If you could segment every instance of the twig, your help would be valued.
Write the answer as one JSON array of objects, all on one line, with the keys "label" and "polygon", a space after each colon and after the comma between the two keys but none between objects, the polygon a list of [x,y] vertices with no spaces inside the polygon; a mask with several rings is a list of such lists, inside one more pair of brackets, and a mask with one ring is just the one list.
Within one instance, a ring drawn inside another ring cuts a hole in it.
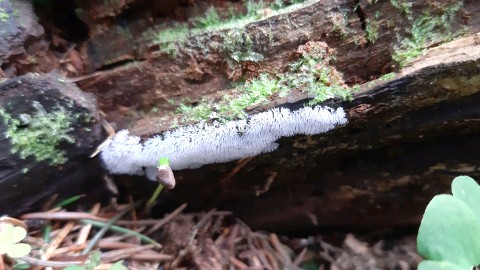
[{"label": "twig", "polygon": [[121,259],[127,258],[136,253],[138,253],[142,251],[148,250],[156,246],[152,244],[148,244],[150,245],[138,246],[130,248],[112,251],[102,253],[101,258],[102,258],[102,262],[110,262],[117,261]]},{"label": "twig", "polygon": [[224,177],[220,180],[221,185],[224,186],[229,183],[234,176],[244,167],[246,166],[248,162],[249,162],[254,158],[252,157],[250,158],[245,158],[238,161],[236,166],[232,169],[228,175]]},{"label": "twig", "polygon": [[156,223],[153,227],[148,230],[145,234],[149,235],[151,234],[167,223],[184,210],[187,206],[186,202],[169,214],[164,218]]},{"label": "twig", "polygon": [[132,260],[151,261],[170,261],[174,259],[175,257],[172,255],[165,254],[161,253],[145,253],[147,252],[143,253],[135,254],[130,257]]},{"label": "twig", "polygon": [[75,222],[68,222],[62,229],[58,235],[56,237],[49,245],[46,251],[45,252],[44,256],[46,259],[50,259],[50,258],[63,241],[68,234],[69,234],[75,225]]},{"label": "twig", "polygon": [[108,134],[108,136],[96,149],[89,157],[92,158],[96,156],[99,153],[113,141],[113,138],[115,134],[115,130],[114,129],[109,122],[105,120],[105,113],[101,112],[100,113],[102,117],[101,119],[101,123],[103,127]]},{"label": "twig", "polygon": [[272,233],[271,235],[270,233],[270,241],[272,242],[273,246],[279,253],[285,266],[288,269],[292,269],[297,267],[293,267],[292,264],[291,260],[288,254],[285,250],[278,237],[276,234]]},{"label": "twig", "polygon": [[128,206],[119,213],[110,219],[106,224],[102,224],[102,228],[98,231],[89,243],[88,245],[82,253],[82,255],[85,255],[89,253],[97,243],[109,229],[115,222],[132,209],[139,205],[142,202],[138,202]]},{"label": "twig", "polygon": [[240,270],[247,269],[248,269],[248,266],[241,261],[232,256],[231,257],[230,255],[229,260],[236,268],[242,269]]},{"label": "twig", "polygon": [[[157,247],[161,247],[161,245],[157,242],[149,237],[145,235],[129,229],[115,225],[113,225],[109,227],[110,230],[118,232],[125,234],[129,236],[134,236],[139,237],[139,238],[147,243],[153,244],[157,246]],[[105,225],[105,223],[97,221],[89,220],[81,220],[80,222],[84,224],[90,224],[94,226],[95,227],[103,228]]]},{"label": "twig", "polygon": [[52,257],[55,257],[57,255],[58,255],[74,251],[78,251],[82,250],[87,246],[86,243],[82,243],[84,244],[76,245],[78,244],[66,246],[61,248],[57,248],[52,255]]},{"label": "twig", "polygon": [[33,265],[36,265],[46,267],[53,267],[62,268],[74,265],[83,265],[84,261],[75,261],[61,262],[53,261],[41,260],[30,257],[24,256],[19,258],[21,260]]},{"label": "twig", "polygon": [[305,247],[297,256],[294,260],[293,263],[294,265],[299,266],[304,260],[304,258],[306,254],[308,249]]},{"label": "twig", "polygon": [[[76,243],[78,245],[84,244],[87,240],[92,227],[92,225],[90,224],[86,224],[88,225],[83,226],[79,233],[77,238]],[[92,207],[91,214],[95,215],[99,213],[101,205],[98,203],[97,203]]]}]

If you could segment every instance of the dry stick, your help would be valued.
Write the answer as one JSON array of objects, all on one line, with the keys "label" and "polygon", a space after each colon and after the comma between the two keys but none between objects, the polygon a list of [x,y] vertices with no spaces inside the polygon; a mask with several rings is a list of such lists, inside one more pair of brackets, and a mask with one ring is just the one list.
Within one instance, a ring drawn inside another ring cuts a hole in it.
[{"label": "dry stick", "polygon": [[[44,212],[38,212],[36,213],[31,213],[23,215],[21,219],[34,219],[57,220],[92,220],[96,221],[105,222],[105,223],[109,221],[109,219],[99,217],[94,215],[90,213],[78,212],[58,212],[54,213]],[[147,220],[141,220],[137,221],[121,220],[117,221],[116,224],[121,225],[133,225],[133,224],[141,226],[142,225],[148,226],[149,225],[154,225],[160,222],[156,219],[151,219]],[[230,212],[221,212],[228,214]]]},{"label": "dry stick", "polygon": [[266,268],[270,270],[274,269],[273,268],[269,262],[268,261],[268,260],[265,255],[264,252],[261,252],[257,250],[254,251],[257,253],[257,256],[260,260],[264,266]]},{"label": "dry stick", "polygon": [[285,265],[285,266],[287,269],[291,269],[292,267],[292,263],[290,258],[288,254],[285,250],[283,246],[278,238],[276,234],[270,234],[270,240],[272,243],[275,249],[280,253],[282,260]]},{"label": "dry stick", "polygon": [[103,228],[98,231],[89,243],[85,250],[82,253],[82,255],[85,255],[89,253],[97,243],[109,229],[116,221],[132,209],[139,205],[142,202],[137,202],[137,203],[129,205],[129,206],[113,217],[105,224]]},{"label": "dry stick", "polygon": [[265,249],[263,251],[267,259],[268,260],[269,260],[271,264],[270,264],[273,270],[279,270],[280,268],[278,264],[278,262],[275,257],[275,256],[270,253],[270,252]]},{"label": "dry stick", "polygon": [[46,267],[50,267],[63,268],[74,265],[83,265],[84,261],[76,261],[60,262],[41,260],[30,257],[24,256],[19,258],[21,260],[33,265],[41,266]]},{"label": "dry stick", "polygon": [[141,246],[136,246],[136,247],[118,250],[106,252],[102,253],[101,258],[102,258],[102,262],[110,262],[117,261],[121,259],[127,258],[136,253],[147,250],[151,249],[156,246],[152,244]]},{"label": "dry stick", "polygon": [[57,248],[58,248],[65,238],[71,231],[75,225],[75,222],[68,222],[62,229],[60,232],[48,247],[46,251],[45,250],[44,258],[48,260],[53,254]]},{"label": "dry stick", "polygon": [[124,242],[110,241],[104,241],[102,240],[104,239],[100,240],[96,246],[97,248],[104,249],[123,249],[137,247],[140,245],[136,244]]},{"label": "dry stick", "polygon": [[115,134],[115,130],[114,129],[108,121],[106,121],[104,117],[107,115],[101,111],[100,110],[101,117],[102,115],[101,122],[101,123],[106,132],[109,134],[108,136],[96,149],[89,157],[92,158],[96,156],[99,153],[107,146],[113,141],[113,138]]},{"label": "dry stick", "polygon": [[299,266],[303,261],[308,249],[305,247],[297,256],[294,260],[293,263],[294,265]]},{"label": "dry stick", "polygon": [[164,218],[156,223],[153,227],[148,230],[145,234],[149,235],[151,234],[167,223],[176,216],[184,210],[187,206],[186,202],[179,207],[169,214]]},{"label": "dry stick", "polygon": [[271,262],[267,264],[270,265],[271,269],[276,270],[280,269],[278,262],[274,255],[272,254],[273,250],[270,246],[268,241],[264,235],[262,235],[254,233],[255,241],[257,244],[259,252],[264,254],[265,257],[267,262],[269,261]]},{"label": "dry stick", "polygon": [[174,259],[175,257],[172,255],[165,254],[161,253],[142,253],[138,254],[135,254],[130,257],[130,258],[134,260],[147,261],[170,261]]},{"label": "dry stick", "polygon": [[248,269],[249,267],[241,261],[232,256],[231,257],[230,255],[229,260],[236,268],[242,269],[240,270],[244,269]]},{"label": "dry stick", "polygon": [[[130,230],[126,228],[114,225],[111,225],[109,229],[113,231],[118,232],[125,234],[125,237],[131,236],[135,236],[148,243],[150,243],[156,245],[157,247],[161,247],[161,245],[154,240],[147,236],[135,231]],[[81,220],[82,223],[87,224],[91,224],[95,227],[103,228],[106,224],[101,222],[89,220]]]},{"label": "dry stick", "polygon": [[64,247],[56,249],[52,255],[53,255],[54,258],[56,255],[60,255],[66,253],[74,251],[80,251],[84,249],[87,246],[86,243],[78,245],[79,244],[77,244]]},{"label": "dry stick", "polygon": [[223,186],[229,183],[231,180],[242,168],[246,166],[248,162],[249,162],[254,158],[252,157],[250,158],[245,158],[238,161],[237,162],[235,168],[231,170],[231,172],[226,176],[220,180],[221,185]]},{"label": "dry stick", "polygon": [[189,242],[187,244],[183,249],[178,252],[178,255],[175,260],[171,263],[170,268],[175,269],[180,262],[190,249],[191,249],[195,242],[195,238],[198,232],[199,228],[201,228],[207,220],[208,218],[212,216],[212,213],[214,213],[214,209],[210,211],[200,219],[200,221],[196,223],[193,227],[193,229],[189,238]]},{"label": "dry stick", "polygon": [[[50,232],[50,237],[53,238],[57,236],[61,233],[61,230],[60,229],[56,229],[56,230]],[[80,225],[75,225],[70,232],[70,233],[80,230],[82,226]]]},{"label": "dry stick", "polygon": [[[52,213],[48,212],[37,212],[35,213],[31,213],[22,215],[20,219],[34,219],[57,220],[91,220],[103,222],[108,222],[109,219],[99,217],[91,214],[92,213],[78,212],[56,212]],[[134,224],[139,226],[143,225],[146,226],[155,225],[159,223],[159,219],[148,219],[146,220],[140,220],[136,221],[122,220],[117,221],[116,224],[121,225],[130,225]],[[217,211],[212,215],[229,215],[233,213],[230,211]],[[161,219],[160,222],[164,222]],[[182,204],[179,208],[183,206]]]},{"label": "dry stick", "polygon": [[[115,225],[111,227],[111,231],[122,233],[122,235],[116,235],[102,238],[99,242],[119,242],[123,240],[132,236],[135,236],[148,243],[155,244],[157,243],[152,239],[145,236],[146,237],[144,240],[144,235],[141,233],[147,228],[145,227],[141,227],[135,231],[130,230],[126,228],[120,227]],[[96,225],[90,221],[85,221],[85,223],[92,224]],[[98,227],[102,227],[103,226],[99,225],[103,223],[99,223]]]},{"label": "dry stick", "polygon": [[[81,245],[85,243],[86,243],[87,240],[92,227],[91,223],[83,226],[78,235],[76,242],[77,245]],[[95,215],[99,213],[101,206],[99,203],[97,203],[92,207],[91,214]]]},{"label": "dry stick", "polygon": [[231,230],[231,232],[226,241],[228,245],[229,249],[230,256],[235,256],[236,252],[236,250],[235,239],[237,238],[239,231],[240,228],[239,228],[238,224],[235,224]]}]

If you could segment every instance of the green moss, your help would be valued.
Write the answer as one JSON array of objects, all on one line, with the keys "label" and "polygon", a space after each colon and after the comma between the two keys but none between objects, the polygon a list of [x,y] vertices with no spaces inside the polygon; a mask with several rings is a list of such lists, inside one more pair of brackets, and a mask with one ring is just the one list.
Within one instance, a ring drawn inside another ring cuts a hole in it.
[{"label": "green moss", "polygon": [[[10,15],[9,14],[4,8],[0,7],[0,21],[5,22],[10,18]],[[1,0],[0,2],[2,2]]]},{"label": "green moss", "polygon": [[222,21],[214,6],[210,6],[205,13],[204,16],[194,19],[194,23],[197,28],[202,29],[206,29],[214,27],[222,23]]},{"label": "green moss", "polygon": [[385,74],[380,77],[379,76],[379,80],[383,81],[391,79],[395,77],[396,75],[396,73],[394,72],[389,73]]},{"label": "green moss", "polygon": [[444,9],[440,16],[433,16],[427,11],[421,16],[415,20],[414,20],[411,28],[408,32],[409,36],[400,41],[400,46],[395,46],[395,51],[392,57],[397,63],[401,67],[405,66],[410,61],[418,56],[423,54],[427,51],[427,47],[431,44],[440,44],[449,41],[462,33],[452,33],[451,27],[455,19],[455,13],[461,8],[463,3],[459,2]]},{"label": "green moss", "polygon": [[244,31],[237,29],[232,29],[223,37],[223,41],[220,47],[220,49],[227,57],[228,62],[231,67],[234,64],[231,62],[236,62],[238,63],[246,61],[258,62],[263,60],[263,55],[254,51],[253,48],[253,40],[250,35]]},{"label": "green moss", "polygon": [[223,122],[243,118],[247,116],[246,110],[250,107],[268,103],[277,96],[286,96],[293,88],[306,93],[313,98],[310,104],[313,105],[334,97],[350,98],[355,88],[350,88],[344,85],[339,73],[334,70],[328,63],[333,57],[327,53],[327,47],[313,43],[311,44],[302,46],[302,57],[298,60],[291,63],[288,71],[284,73],[275,75],[269,74],[262,74],[258,77],[248,81],[244,84],[236,88],[234,95],[227,95],[218,101],[203,99],[195,105],[180,104],[176,112],[182,115],[181,122],[206,120],[213,119],[218,119]]},{"label": "green moss", "polygon": [[237,88],[234,95],[227,95],[218,101],[204,99],[193,105],[187,105],[188,100],[184,100],[177,108],[177,113],[182,115],[182,122],[207,120],[215,118],[223,122],[235,119],[240,119],[246,117],[245,109],[248,107],[257,105],[268,102],[271,96],[279,92],[281,89],[278,84],[279,80],[267,74],[263,74],[258,77],[247,82],[243,85]]},{"label": "green moss", "polygon": [[211,118],[213,113],[213,102],[207,99],[203,99],[197,103],[199,104],[193,105],[189,105],[190,101],[189,100],[185,100],[178,105],[176,112],[180,114],[182,118],[181,120],[185,122],[194,121],[207,120]]},{"label": "green moss", "polygon": [[[280,9],[266,11],[268,7],[261,1],[246,0],[244,9],[247,11],[243,14],[241,14],[231,6],[225,14],[221,14],[214,7],[210,7],[204,15],[191,19],[190,23],[194,25],[190,29],[187,23],[177,25],[172,28],[165,28],[156,34],[154,34],[153,42],[160,45],[160,49],[172,56],[177,56],[180,49],[188,37],[204,33],[226,29],[240,29],[244,27],[248,24],[259,20],[265,17],[285,13],[303,4],[304,0],[282,1],[286,5]],[[236,55],[232,53],[232,58],[258,59],[261,56],[250,51],[242,52],[238,49],[231,52],[240,52]],[[146,31],[147,38],[152,35],[151,31]]]},{"label": "green moss", "polygon": [[53,165],[59,165],[66,162],[65,152],[56,148],[62,142],[74,143],[74,137],[68,134],[73,130],[71,123],[75,118],[67,109],[59,106],[52,112],[48,112],[43,108],[41,104],[35,101],[32,106],[36,111],[30,115],[28,114],[20,114],[16,120],[3,109],[0,109],[0,115],[7,127],[6,136],[10,141],[12,145],[12,153],[17,153],[22,159],[33,157],[37,161],[46,161]]},{"label": "green moss", "polygon": [[171,28],[166,28],[160,31],[154,35],[154,43],[160,44],[160,49],[165,52],[172,57],[176,57],[179,48],[187,38],[189,34],[189,28],[185,25],[178,25]]},{"label": "green moss", "polygon": [[411,8],[413,3],[405,2],[402,0],[390,0],[391,4],[396,8],[401,11],[402,14],[407,15],[408,18],[411,19],[413,18],[411,16],[412,12]]},{"label": "green moss", "polygon": [[369,42],[373,43],[378,39],[379,35],[379,31],[380,23],[378,20],[380,17],[380,12],[377,11],[373,19],[368,19],[366,22],[366,26],[365,30],[366,38]]},{"label": "green moss", "polygon": [[351,97],[351,89],[344,85],[340,74],[329,65],[329,62],[334,60],[335,57],[327,52],[327,47],[314,43],[310,45],[303,45],[301,51],[302,57],[297,61],[290,64],[290,71],[285,74],[280,81],[280,84],[287,89],[299,89],[307,93],[314,98],[313,99],[310,104],[315,104],[320,103],[330,98],[336,97],[349,98]]},{"label": "green moss", "polygon": [[332,12],[328,14],[328,16],[333,25],[332,30],[332,31],[337,32],[341,35],[342,39],[346,39],[350,33],[351,31],[348,26],[348,10],[341,10],[341,12]]}]

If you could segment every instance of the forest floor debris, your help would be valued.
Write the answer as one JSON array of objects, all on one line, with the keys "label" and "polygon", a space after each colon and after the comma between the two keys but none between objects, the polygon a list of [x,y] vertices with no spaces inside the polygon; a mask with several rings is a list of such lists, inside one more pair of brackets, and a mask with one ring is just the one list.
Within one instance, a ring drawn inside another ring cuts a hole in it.
[{"label": "forest floor debris", "polygon": [[62,269],[69,265],[79,265],[83,269],[125,269],[111,267],[118,261],[130,269],[300,269],[415,269],[421,258],[416,252],[414,235],[378,238],[359,236],[349,233],[332,233],[303,237],[289,237],[270,232],[254,231],[230,212],[212,210],[205,213],[184,213],[187,204],[182,205],[161,219],[151,219],[148,214],[135,209],[134,204],[122,205],[114,204],[102,207],[97,203],[88,211],[68,211],[60,206],[47,211],[25,214],[18,220],[28,225],[28,234],[23,242],[28,244],[33,248],[29,255],[16,259],[4,255],[0,263],[0,269]]}]

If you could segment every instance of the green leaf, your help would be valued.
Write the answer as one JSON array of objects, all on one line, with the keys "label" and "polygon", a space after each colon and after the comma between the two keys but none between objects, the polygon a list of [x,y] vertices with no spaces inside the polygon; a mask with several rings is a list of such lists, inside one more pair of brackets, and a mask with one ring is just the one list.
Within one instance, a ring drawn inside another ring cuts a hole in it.
[{"label": "green leaf", "polygon": [[71,265],[73,266],[69,266],[63,269],[64,270],[83,270],[83,267],[75,265]]},{"label": "green leaf", "polygon": [[427,207],[420,226],[417,241],[417,248],[419,253],[426,259],[437,261],[447,261],[458,265],[462,267],[469,267],[480,264],[480,222],[477,218],[475,213],[462,201],[450,195],[442,194],[434,197]]},{"label": "green leaf", "polygon": [[83,195],[76,195],[68,198],[58,203],[53,207],[56,208],[58,208],[56,207],[62,208],[71,204],[77,201],[86,196],[87,195],[81,194]]},{"label": "green leaf", "polygon": [[16,261],[13,267],[14,270],[21,270],[30,269],[32,266],[29,264],[21,260],[16,260]]},{"label": "green leaf", "polygon": [[21,241],[22,240],[26,237],[27,233],[26,229],[25,229],[22,227],[15,226],[13,229],[12,234],[12,243],[16,243]]},{"label": "green leaf", "polygon": [[1,223],[0,226],[0,254],[4,254],[8,252],[10,249],[12,245],[13,233],[14,227],[12,224],[6,223]]},{"label": "green leaf", "polygon": [[418,266],[418,270],[469,270],[472,268],[470,267],[461,267],[455,264],[448,262],[444,261],[440,261],[442,262],[423,260]]},{"label": "green leaf", "polygon": [[127,270],[129,269],[122,264],[123,263],[123,259],[122,261],[119,261],[112,265],[109,269],[110,270]]},{"label": "green leaf", "polygon": [[480,187],[475,180],[470,177],[466,176],[459,176],[454,179],[451,185],[452,191],[453,196],[459,199],[469,206],[476,215],[478,220],[480,220]]},{"label": "green leaf", "polygon": [[11,246],[11,248],[7,253],[8,256],[12,258],[17,258],[28,255],[32,249],[30,245],[28,244],[22,243],[18,243],[20,244],[15,244]]}]

